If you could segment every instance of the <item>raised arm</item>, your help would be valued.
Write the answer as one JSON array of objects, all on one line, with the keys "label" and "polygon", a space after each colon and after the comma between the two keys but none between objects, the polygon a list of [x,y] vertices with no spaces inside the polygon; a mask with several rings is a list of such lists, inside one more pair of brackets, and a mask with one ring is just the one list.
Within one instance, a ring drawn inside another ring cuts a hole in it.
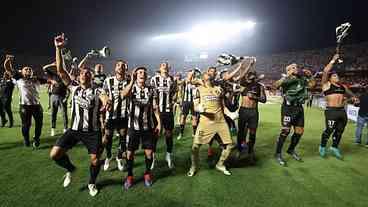
[{"label": "raised arm", "polygon": [[335,63],[339,58],[339,54],[335,54],[329,63],[329,64],[326,65],[323,71],[322,78],[322,85],[328,82],[328,75],[331,70],[333,67]]},{"label": "raised arm", "polygon": [[261,89],[260,92],[260,96],[258,100],[258,101],[262,103],[266,103],[267,99],[265,91],[265,88],[262,84],[260,88]]},{"label": "raised arm", "polygon": [[56,50],[56,63],[57,73],[67,87],[71,82],[71,81],[70,77],[68,73],[65,69],[63,65],[63,61],[61,53],[61,49],[65,46],[65,39],[64,34],[55,37],[54,42]]},{"label": "raised arm", "polygon": [[13,71],[13,64],[14,56],[10,55],[6,55],[6,58],[4,62],[4,67],[5,71],[12,73]]},{"label": "raised arm", "polygon": [[90,57],[88,53],[81,61],[78,65],[78,68],[84,68],[86,66],[87,62]]},{"label": "raised arm", "polygon": [[133,70],[131,73],[131,78],[130,82],[120,93],[121,97],[124,98],[130,96],[133,85],[136,79],[136,70]]},{"label": "raised arm", "polygon": [[43,70],[45,71],[52,67],[56,67],[56,62],[53,62],[53,63],[45,65],[44,67],[43,65]]}]

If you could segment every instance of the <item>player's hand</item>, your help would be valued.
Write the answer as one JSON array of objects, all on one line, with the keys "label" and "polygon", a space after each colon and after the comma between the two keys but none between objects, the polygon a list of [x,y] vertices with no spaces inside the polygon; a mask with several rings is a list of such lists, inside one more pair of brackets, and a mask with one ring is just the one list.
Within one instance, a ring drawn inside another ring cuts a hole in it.
[{"label": "player's hand", "polygon": [[6,54],[6,60],[4,61],[13,61],[14,59],[14,55]]},{"label": "player's hand", "polygon": [[154,130],[154,134],[159,135],[161,131],[161,124],[159,124],[161,123],[157,124],[156,128]]},{"label": "player's hand", "polygon": [[131,81],[135,81],[137,79],[137,75],[136,70],[135,68],[131,73]]},{"label": "player's hand", "polygon": [[63,32],[62,34],[55,37],[54,39],[54,43],[55,47],[59,48],[59,49],[64,47],[66,44],[65,36]]},{"label": "player's hand", "polygon": [[359,97],[358,99],[355,95],[353,98],[352,96],[352,99],[353,103],[357,105],[358,104],[360,103]]},{"label": "player's hand", "polygon": [[310,77],[312,76],[312,72],[311,71],[307,69],[303,69],[302,72],[303,72],[305,76]]},{"label": "player's hand", "polygon": [[106,111],[111,111],[112,109],[112,100],[110,99],[108,99],[106,103],[104,108],[105,108]]},{"label": "player's hand", "polygon": [[332,62],[336,62],[340,57],[340,55],[338,53],[334,55],[331,61]]}]

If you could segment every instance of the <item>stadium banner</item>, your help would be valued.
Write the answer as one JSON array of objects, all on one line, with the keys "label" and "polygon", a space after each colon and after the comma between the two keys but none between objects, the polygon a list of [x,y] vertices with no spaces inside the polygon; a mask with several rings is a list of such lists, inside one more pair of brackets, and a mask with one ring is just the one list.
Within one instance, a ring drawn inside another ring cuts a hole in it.
[{"label": "stadium banner", "polygon": [[353,121],[356,122],[357,120],[359,109],[359,107],[357,107],[351,104],[348,104],[346,108],[346,111],[348,119]]}]

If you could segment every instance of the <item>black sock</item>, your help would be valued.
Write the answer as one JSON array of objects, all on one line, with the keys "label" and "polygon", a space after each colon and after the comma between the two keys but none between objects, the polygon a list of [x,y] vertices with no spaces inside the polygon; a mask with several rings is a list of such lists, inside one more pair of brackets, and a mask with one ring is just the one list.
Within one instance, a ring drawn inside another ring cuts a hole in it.
[{"label": "black sock", "polygon": [[106,144],[106,154],[107,158],[111,158],[112,156],[112,137],[110,138],[109,136],[108,141]]},{"label": "black sock", "polygon": [[332,132],[332,130],[328,129],[324,130],[324,131],[321,136],[321,147],[326,147],[328,140]]},{"label": "black sock", "polygon": [[251,152],[252,154],[254,150],[254,146],[256,141],[256,134],[250,133],[249,136],[248,151],[249,155]]},{"label": "black sock", "polygon": [[159,137],[154,135],[153,138],[153,147],[152,151],[155,152],[156,152],[158,140]]},{"label": "black sock", "polygon": [[98,162],[97,166],[95,166],[91,164],[90,167],[90,177],[89,184],[95,184],[96,180],[100,170],[100,165]]},{"label": "black sock", "polygon": [[193,134],[196,134],[197,126],[198,125],[194,125],[192,126],[193,130]]},{"label": "black sock", "polygon": [[65,169],[69,172],[73,172],[75,169],[75,167],[71,162],[68,156],[67,155],[63,155],[60,159],[55,160],[56,164]]},{"label": "black sock", "polygon": [[173,147],[173,138],[171,135],[170,137],[166,137],[166,141],[167,151],[168,153],[172,153]]},{"label": "black sock", "polygon": [[283,145],[287,137],[288,136],[286,136],[282,134],[281,133],[277,141],[276,153],[279,154],[281,154]]},{"label": "black sock", "polygon": [[332,147],[337,148],[338,148],[341,138],[342,137],[341,133],[335,131],[335,133],[333,135],[333,140]]},{"label": "black sock", "polygon": [[294,151],[295,149],[295,148],[299,142],[301,137],[301,134],[298,134],[294,133],[291,138],[291,142],[289,147],[287,151],[288,152],[290,153]]},{"label": "black sock", "polygon": [[184,132],[185,125],[182,125],[181,123],[180,128],[180,132],[183,136]]},{"label": "black sock", "polygon": [[133,171],[134,159],[127,159],[127,166],[128,176],[133,176]]},{"label": "black sock", "polygon": [[152,157],[150,158],[149,159],[146,155],[145,158],[146,169],[145,173],[150,173],[151,170],[151,166],[153,161]]}]

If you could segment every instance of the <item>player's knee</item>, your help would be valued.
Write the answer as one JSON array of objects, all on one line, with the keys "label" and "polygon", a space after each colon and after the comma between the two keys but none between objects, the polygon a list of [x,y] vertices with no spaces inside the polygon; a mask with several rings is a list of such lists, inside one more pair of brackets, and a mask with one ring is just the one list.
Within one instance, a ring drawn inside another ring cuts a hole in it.
[{"label": "player's knee", "polygon": [[281,134],[279,135],[286,137],[290,134],[290,128],[282,128],[281,130]]},{"label": "player's knee", "polygon": [[301,134],[302,136],[304,132],[304,128],[297,127],[296,129],[295,127],[295,133],[301,136]]},{"label": "player's knee", "polygon": [[192,148],[192,150],[193,152],[199,150],[200,146],[201,145],[193,143]]},{"label": "player's knee", "polygon": [[52,160],[57,160],[61,158],[63,154],[59,148],[55,147],[53,147],[50,152],[50,155],[49,155]]},{"label": "player's knee", "polygon": [[334,130],[332,128],[328,127],[323,131],[323,135],[324,134],[328,136],[330,136]]},{"label": "player's knee", "polygon": [[132,151],[128,151],[127,154],[127,159],[129,160],[133,160],[134,158],[134,153]]},{"label": "player's knee", "polygon": [[253,135],[255,135],[257,130],[257,128],[249,128],[249,133]]},{"label": "player's knee", "polygon": [[97,156],[95,156],[91,157],[91,161],[90,159],[91,165],[96,166],[99,164],[99,160]]}]

